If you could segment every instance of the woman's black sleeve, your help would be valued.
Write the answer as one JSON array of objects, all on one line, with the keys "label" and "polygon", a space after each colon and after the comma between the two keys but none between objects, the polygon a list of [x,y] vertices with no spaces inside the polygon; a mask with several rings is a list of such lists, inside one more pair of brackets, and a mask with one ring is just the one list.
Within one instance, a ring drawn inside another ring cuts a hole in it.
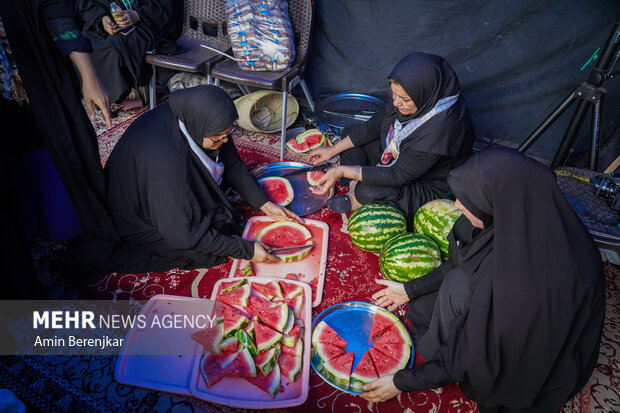
[{"label": "woman's black sleeve", "polygon": [[409,281],[404,284],[406,293],[410,299],[414,299],[423,295],[438,291],[447,273],[454,268],[454,264],[452,260],[448,260],[443,262],[440,266],[423,276]]},{"label": "woman's black sleeve", "polygon": [[372,118],[365,122],[351,125],[343,129],[342,136],[344,137],[349,136],[355,147],[359,147],[375,140],[381,138],[381,126],[384,115],[384,111],[382,110],[375,113]]},{"label": "woman's black sleeve", "polygon": [[366,166],[362,166],[362,176],[363,182],[370,185],[387,186],[398,186],[403,185],[416,179],[428,172],[443,157],[440,155],[417,151],[410,149],[404,149],[394,164],[388,167]]},{"label": "woman's black sleeve", "polygon": [[438,388],[457,381],[456,379],[450,376],[441,360],[430,360],[432,361],[422,363],[410,369],[404,369],[397,372],[393,379],[394,384],[399,391],[408,392],[419,390]]}]

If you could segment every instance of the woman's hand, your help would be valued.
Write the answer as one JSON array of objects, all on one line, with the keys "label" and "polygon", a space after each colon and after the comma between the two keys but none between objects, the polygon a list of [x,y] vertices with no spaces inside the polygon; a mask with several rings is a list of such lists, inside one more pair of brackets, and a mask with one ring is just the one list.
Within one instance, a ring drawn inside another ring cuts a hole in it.
[{"label": "woman's hand", "polygon": [[308,155],[308,161],[315,165],[326,162],[338,153],[334,153],[333,147],[321,146],[311,151]]},{"label": "woman's hand", "polygon": [[85,108],[92,122],[95,118],[95,105],[100,108],[108,129],[112,126],[110,105],[108,93],[98,78],[96,71],[88,53],[73,51],[69,55],[70,59],[75,65],[80,75],[82,82],[82,97],[84,101]]},{"label": "woman's hand", "polygon": [[343,175],[343,167],[333,167],[326,171],[326,172],[318,181],[316,186],[310,186],[309,189],[313,194],[322,195],[328,192],[338,181]]},{"label": "woman's hand", "polygon": [[254,254],[251,261],[257,263],[278,263],[282,261],[277,257],[268,253],[265,247],[262,243],[258,242],[254,242]]},{"label": "woman's hand", "polygon": [[272,219],[276,221],[286,220],[291,221],[295,221],[301,224],[305,223],[299,216],[291,211],[272,202],[268,201],[259,209]]},{"label": "woman's hand", "polygon": [[395,386],[393,381],[394,375],[387,375],[363,386],[364,393],[359,396],[370,402],[380,402],[388,400],[398,395],[401,392]]},{"label": "woman's hand", "polygon": [[387,287],[372,295],[372,298],[375,302],[375,304],[381,307],[387,307],[388,311],[392,311],[398,307],[410,301],[410,299],[407,294],[403,283],[380,279],[376,279],[376,283]]},{"label": "woman's hand", "polygon": [[122,16],[115,19],[117,23],[120,28],[126,28],[131,26],[139,22],[140,18],[138,13],[134,10],[124,10]]},{"label": "woman's hand", "polygon": [[112,17],[108,16],[104,16],[102,19],[102,24],[103,28],[109,35],[113,35],[119,32],[120,30],[119,26],[116,23]]}]

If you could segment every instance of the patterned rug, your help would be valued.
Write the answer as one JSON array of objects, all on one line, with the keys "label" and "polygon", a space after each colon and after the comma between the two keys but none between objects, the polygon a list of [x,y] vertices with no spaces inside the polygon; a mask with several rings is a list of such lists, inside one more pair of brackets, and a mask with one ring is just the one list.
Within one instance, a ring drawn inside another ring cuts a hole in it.
[{"label": "patterned rug", "polygon": [[[2,359],[0,366],[0,385],[13,391],[35,411],[71,412],[231,412],[236,410],[197,399],[123,385],[114,380],[113,373],[117,357],[113,356],[83,357],[14,357]],[[327,266],[323,298],[320,305],[313,309],[313,317],[331,305],[352,300],[370,301],[370,297],[378,288],[374,280],[381,277],[376,255],[362,251],[353,245],[347,231],[347,217],[325,208],[306,217],[327,223],[330,229]],[[466,399],[455,384],[436,389],[401,394],[398,398],[382,403],[367,403],[362,399],[342,392],[330,386],[311,369],[309,398],[302,406],[278,410],[282,412],[330,411],[334,413],[351,412],[478,412],[476,404]],[[231,266],[230,262],[213,268],[187,271],[173,270],[163,273],[111,274],[84,289],[79,298],[118,299],[147,299],[157,294],[168,294],[197,297],[210,297],[213,286],[217,280],[228,276]],[[573,412],[620,411],[620,364],[619,360],[620,338],[617,328],[620,324],[620,270],[609,264],[605,267],[607,286],[607,313],[603,341],[598,365],[588,385],[562,409],[563,413]],[[267,135],[234,129],[233,138],[241,155],[250,168],[279,159],[279,135]],[[105,164],[111,150],[131,121],[147,109],[140,109],[116,117],[112,130],[99,130],[102,164]],[[247,218],[256,214],[243,200],[232,198],[233,204]],[[287,160],[304,161],[299,156],[287,152]],[[396,313],[402,318],[404,311],[402,307]]]}]

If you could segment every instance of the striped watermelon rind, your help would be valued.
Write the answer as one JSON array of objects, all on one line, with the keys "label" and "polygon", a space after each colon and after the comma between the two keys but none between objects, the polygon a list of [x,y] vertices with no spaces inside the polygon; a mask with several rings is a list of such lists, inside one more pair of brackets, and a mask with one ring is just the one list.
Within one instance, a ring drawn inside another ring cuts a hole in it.
[{"label": "striped watermelon rind", "polygon": [[405,233],[396,236],[387,241],[381,251],[379,259],[379,263],[380,269],[385,278],[392,281],[405,282],[423,276],[434,269],[441,264],[441,251],[435,242],[427,236],[416,233]]},{"label": "striped watermelon rind", "polygon": [[448,241],[447,237],[455,222],[462,214],[462,211],[456,208],[454,201],[447,199],[438,199],[426,203],[419,208],[414,217],[413,224],[414,230],[429,237],[435,241],[441,250],[443,260],[449,259],[448,245]]},{"label": "striped watermelon rind", "polygon": [[348,388],[355,354],[353,351],[321,363],[320,364],[320,369],[323,375],[331,382],[343,388]]},{"label": "striped watermelon rind", "polygon": [[366,204],[358,209],[349,217],[348,226],[349,233],[352,241],[356,246],[365,251],[374,252],[380,252],[384,244],[393,237],[407,231],[407,226],[405,217],[396,207],[386,204]]},{"label": "striped watermelon rind", "polygon": [[273,369],[277,365],[277,361],[280,355],[280,346],[275,346],[271,348],[254,356],[255,365],[261,371],[263,375],[267,376]]},{"label": "striped watermelon rind", "polygon": [[[266,238],[270,231],[281,229],[283,227],[289,227],[301,232],[305,240],[311,239],[312,235],[306,227],[296,222],[288,221],[279,221],[268,225],[258,232],[256,240],[264,243],[270,247],[275,247],[263,241]],[[301,250],[296,250],[284,252],[279,252],[272,254],[279,258],[284,262],[291,262],[301,260],[309,254],[313,247],[309,247]],[[299,245],[298,243],[293,245]]]},{"label": "striped watermelon rind", "polygon": [[[309,129],[298,135],[297,135],[295,139],[298,144],[306,143],[308,146],[308,150],[312,150],[321,146],[325,144],[326,137],[320,130],[316,129]],[[320,136],[319,139],[316,143],[308,143],[309,138],[316,135]]]},{"label": "striped watermelon rind", "polygon": [[314,347],[319,343],[326,343],[335,345],[339,347],[346,348],[347,342],[341,337],[324,321],[320,321],[315,327],[312,335],[311,342]]},{"label": "striped watermelon rind", "polygon": [[363,391],[362,387],[366,384],[371,382],[379,378],[375,369],[374,364],[371,359],[368,351],[366,351],[351,374],[349,387],[352,391],[359,392]]}]

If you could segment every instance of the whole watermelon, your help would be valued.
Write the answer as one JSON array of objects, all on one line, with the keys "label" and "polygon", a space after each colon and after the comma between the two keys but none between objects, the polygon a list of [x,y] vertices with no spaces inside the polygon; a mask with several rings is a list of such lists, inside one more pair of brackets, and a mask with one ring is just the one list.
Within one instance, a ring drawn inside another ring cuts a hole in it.
[{"label": "whole watermelon", "polygon": [[405,217],[397,208],[387,204],[366,204],[355,211],[350,217],[348,223],[349,233],[354,244],[361,249],[370,252],[380,252],[383,246],[388,240],[397,235],[406,232],[407,228]]},{"label": "whole watermelon", "polygon": [[408,232],[403,234],[398,235],[386,242],[380,254],[379,263],[381,271],[385,278],[392,281],[405,282],[423,276],[434,269],[441,264],[441,253],[439,248],[433,240],[426,236],[421,234]]},{"label": "whole watermelon", "polygon": [[447,199],[439,199],[428,202],[419,208],[414,217],[413,227],[416,232],[428,236],[436,242],[441,251],[443,260],[449,259],[448,245],[448,241],[447,237],[455,222],[462,214],[461,210],[455,207],[455,202]]}]

